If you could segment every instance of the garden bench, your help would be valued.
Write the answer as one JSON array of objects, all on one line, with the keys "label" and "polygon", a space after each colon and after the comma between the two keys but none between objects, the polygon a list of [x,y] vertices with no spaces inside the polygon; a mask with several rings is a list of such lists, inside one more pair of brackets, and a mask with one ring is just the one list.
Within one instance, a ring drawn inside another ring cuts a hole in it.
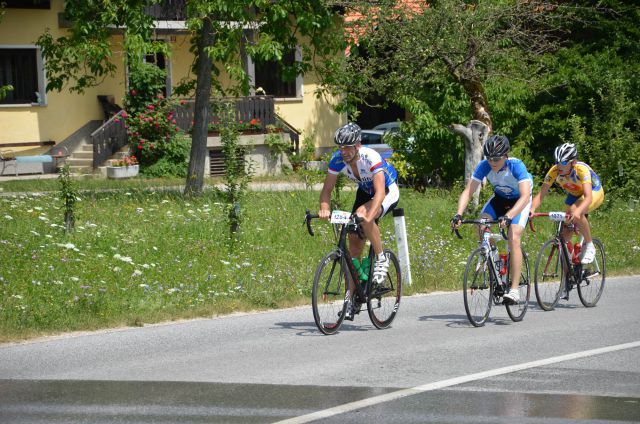
[{"label": "garden bench", "polygon": [[34,155],[16,156],[15,152],[11,150],[0,150],[0,175],[13,175],[17,176],[23,174],[32,174],[37,173],[44,174],[46,169],[47,172],[53,172],[58,166],[60,160],[64,160],[68,155],[66,148],[63,147],[59,149],[53,149],[51,154]]}]

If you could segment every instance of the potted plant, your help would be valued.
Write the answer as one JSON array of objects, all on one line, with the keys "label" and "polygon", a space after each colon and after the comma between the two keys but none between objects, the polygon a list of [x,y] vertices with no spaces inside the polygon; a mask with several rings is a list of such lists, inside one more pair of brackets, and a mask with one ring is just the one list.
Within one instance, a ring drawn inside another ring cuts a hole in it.
[{"label": "potted plant", "polygon": [[138,175],[139,171],[139,165],[136,157],[132,155],[130,156],[126,156],[121,159],[112,161],[110,166],[107,166],[107,177],[112,179],[127,178],[133,177]]}]

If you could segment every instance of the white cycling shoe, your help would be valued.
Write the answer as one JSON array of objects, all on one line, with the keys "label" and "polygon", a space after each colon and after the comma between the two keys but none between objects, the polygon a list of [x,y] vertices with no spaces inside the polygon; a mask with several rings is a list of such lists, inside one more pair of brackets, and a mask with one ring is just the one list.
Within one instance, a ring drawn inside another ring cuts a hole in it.
[{"label": "white cycling shoe", "polygon": [[385,280],[390,264],[389,259],[385,256],[385,260],[380,260],[376,259],[374,266],[373,278],[373,282],[377,284],[381,284]]},{"label": "white cycling shoe", "polygon": [[593,262],[595,258],[596,252],[596,251],[595,247],[593,243],[590,243],[583,245],[583,253],[581,261],[582,264],[589,264]]}]

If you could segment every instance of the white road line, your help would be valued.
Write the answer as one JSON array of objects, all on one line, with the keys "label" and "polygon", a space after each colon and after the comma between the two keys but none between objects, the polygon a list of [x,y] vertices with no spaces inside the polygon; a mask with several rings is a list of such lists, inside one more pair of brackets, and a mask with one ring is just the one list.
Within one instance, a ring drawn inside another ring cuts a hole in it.
[{"label": "white road line", "polygon": [[596,355],[640,347],[640,341],[633,342],[568,354],[530,362],[490,370],[449,379],[401,390],[341,405],[335,407],[280,421],[274,424],[302,424],[330,417],[362,408],[375,405],[429,391],[436,390],[469,382],[497,376],[523,370]]}]

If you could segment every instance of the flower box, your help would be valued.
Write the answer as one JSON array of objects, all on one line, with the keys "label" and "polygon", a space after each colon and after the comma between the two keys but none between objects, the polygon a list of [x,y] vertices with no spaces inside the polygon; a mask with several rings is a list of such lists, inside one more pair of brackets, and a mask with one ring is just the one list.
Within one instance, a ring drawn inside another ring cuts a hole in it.
[{"label": "flower box", "polygon": [[117,179],[128,178],[133,177],[138,175],[139,171],[139,166],[137,163],[136,165],[122,166],[115,167],[113,166],[106,166],[107,174],[107,178]]}]

